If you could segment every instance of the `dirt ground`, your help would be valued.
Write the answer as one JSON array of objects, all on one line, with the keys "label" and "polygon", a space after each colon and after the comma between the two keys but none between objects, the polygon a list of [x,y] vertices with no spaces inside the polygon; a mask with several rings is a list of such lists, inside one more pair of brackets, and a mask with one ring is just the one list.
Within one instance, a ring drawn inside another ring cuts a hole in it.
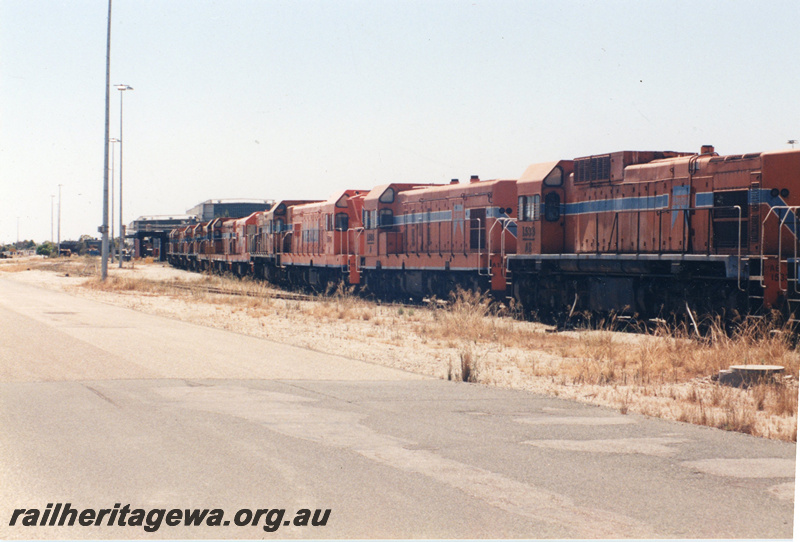
[{"label": "dirt ground", "polygon": [[[223,329],[444,379],[468,380],[479,384],[531,391],[647,415],[741,431],[758,436],[797,441],[797,374],[786,375],[777,386],[743,390],[718,385],[709,378],[720,369],[743,361],[721,359],[704,374],[689,373],[682,363],[699,348],[686,340],[600,330],[557,332],[543,324],[488,314],[479,301],[466,307],[445,309],[372,303],[350,295],[334,295],[307,301],[277,298],[267,286],[258,285],[256,297],[221,295],[186,287],[209,283],[210,277],[171,268],[161,263],[126,262],[124,269],[109,265],[109,276],[115,287],[99,286],[97,260],[75,258],[56,262],[33,258],[26,260],[0,260],[0,273],[14,274],[12,279],[152,314]],[[781,363],[796,373],[798,352],[789,347],[777,350],[737,351],[735,355],[760,357],[750,363]]]}]

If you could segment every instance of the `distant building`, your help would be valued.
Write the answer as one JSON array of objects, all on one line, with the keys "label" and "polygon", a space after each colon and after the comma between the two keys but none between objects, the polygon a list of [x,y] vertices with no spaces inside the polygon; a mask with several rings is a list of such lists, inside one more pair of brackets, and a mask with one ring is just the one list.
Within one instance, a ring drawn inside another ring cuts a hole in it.
[{"label": "distant building", "polygon": [[140,216],[129,224],[127,231],[127,235],[132,236],[141,232],[168,232],[177,227],[194,224],[198,222],[197,216],[192,214],[178,215],[160,215]]},{"label": "distant building", "polygon": [[184,215],[160,215],[140,216],[127,226],[126,238],[134,238],[134,257],[142,257],[151,256],[159,260],[166,260],[166,250],[169,232],[178,227],[194,224],[198,222],[197,216],[190,214]]},{"label": "distant building", "polygon": [[197,217],[199,221],[206,222],[218,218],[240,218],[248,216],[254,212],[269,210],[274,204],[274,200],[242,199],[243,200],[221,199],[215,200],[207,200],[188,210],[186,215],[193,215]]}]

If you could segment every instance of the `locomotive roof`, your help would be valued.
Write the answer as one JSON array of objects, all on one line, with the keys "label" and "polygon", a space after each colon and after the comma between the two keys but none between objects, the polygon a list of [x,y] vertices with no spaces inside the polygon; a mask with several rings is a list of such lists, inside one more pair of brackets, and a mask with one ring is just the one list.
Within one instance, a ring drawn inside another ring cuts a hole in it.
[{"label": "locomotive roof", "polygon": [[461,183],[455,183],[418,187],[402,193],[407,196],[418,196],[422,194],[429,193],[437,194],[451,192],[463,192],[478,191],[487,186],[500,183],[509,182],[516,182],[516,179],[490,179],[488,180],[480,180]]},{"label": "locomotive roof", "polygon": [[235,220],[235,225],[238,226],[250,224],[255,224],[259,215],[264,213],[264,211],[257,211],[252,213],[246,217],[240,218]]},{"label": "locomotive roof", "polygon": [[565,161],[550,161],[552,162],[547,162],[530,165],[523,173],[521,177],[517,181],[521,183],[541,181],[560,163]]},{"label": "locomotive roof", "polygon": [[307,200],[293,199],[291,200],[280,200],[268,211],[264,212],[259,215],[258,222],[259,224],[263,224],[267,220],[274,219],[275,216],[286,216],[291,208],[307,204],[319,203],[321,200]]},{"label": "locomotive roof", "polygon": [[430,183],[389,183],[374,187],[365,197],[365,204],[380,198],[388,188],[395,188],[402,191],[426,188],[438,186],[445,186],[447,185],[442,185]]},{"label": "locomotive roof", "polygon": [[370,191],[366,190],[360,189],[348,189],[336,192],[327,199],[322,201],[313,201],[295,206],[296,208],[300,208],[315,205],[335,205],[344,195],[348,198],[366,194]]}]

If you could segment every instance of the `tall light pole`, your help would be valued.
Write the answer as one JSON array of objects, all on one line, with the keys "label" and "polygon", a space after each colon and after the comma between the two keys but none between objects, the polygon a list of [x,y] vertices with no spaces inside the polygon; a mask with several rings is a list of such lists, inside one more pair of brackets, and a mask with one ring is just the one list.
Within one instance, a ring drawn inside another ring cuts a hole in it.
[{"label": "tall light pole", "polygon": [[114,186],[114,172],[115,150],[114,144],[120,141],[116,138],[111,138],[110,142],[111,144],[111,168],[110,191],[110,197],[111,205],[110,212],[111,236],[110,259],[112,263],[114,260],[115,249],[114,242],[114,200],[113,196]]},{"label": "tall light pole", "polygon": [[60,257],[60,243],[61,235],[60,237],[61,219],[61,190],[62,184],[59,184],[59,194],[58,217],[58,235],[57,256]]},{"label": "tall light pole", "polygon": [[54,199],[55,195],[51,195],[51,245],[54,241]]},{"label": "tall light pole", "polygon": [[109,195],[108,190],[109,177],[108,179],[109,167],[109,138],[110,134],[109,125],[110,99],[110,54],[111,32],[111,19],[112,1],[108,0],[107,36],[106,59],[105,96],[105,125],[104,148],[104,169],[103,204],[103,224],[100,229],[102,235],[101,256],[102,261],[101,268],[101,280],[106,281],[108,270],[108,203]]},{"label": "tall light pole", "polygon": [[798,140],[794,139],[791,139],[787,141],[787,144],[789,144],[793,147],[791,148],[794,149],[794,145],[798,143]]},{"label": "tall light pole", "polygon": [[124,239],[125,235],[123,221],[123,96],[125,91],[129,90],[133,90],[133,87],[123,84],[119,84],[115,86],[120,92],[120,134],[119,138],[120,152],[120,171],[119,182],[120,186],[119,191],[119,225],[120,239],[119,268],[122,268],[122,249],[124,245]]}]

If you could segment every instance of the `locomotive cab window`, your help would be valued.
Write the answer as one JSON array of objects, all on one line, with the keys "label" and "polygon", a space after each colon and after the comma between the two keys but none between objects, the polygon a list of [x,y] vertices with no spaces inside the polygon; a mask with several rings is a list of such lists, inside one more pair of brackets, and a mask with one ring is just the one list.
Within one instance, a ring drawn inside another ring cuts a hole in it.
[{"label": "locomotive cab window", "polygon": [[362,209],[362,222],[364,229],[368,230],[372,229],[371,224],[370,217],[370,213],[368,210],[364,209],[363,211]]},{"label": "locomotive cab window", "polygon": [[547,186],[562,186],[563,182],[563,171],[560,166],[556,166],[547,176],[544,180],[544,184]]},{"label": "locomotive cab window", "polygon": [[482,230],[486,221],[486,208],[475,208],[473,209],[469,209],[470,237],[470,249],[475,250],[483,250],[485,247],[485,237]]},{"label": "locomotive cab window", "polygon": [[551,192],[544,196],[544,216],[546,221],[551,222],[559,221],[561,212],[560,197],[558,193],[554,192]]},{"label": "locomotive cab window", "polygon": [[393,226],[394,224],[393,212],[392,209],[381,209],[379,212],[379,227],[385,228]]},{"label": "locomotive cab window", "polygon": [[379,198],[380,203],[393,203],[395,198],[395,192],[393,188],[388,188]]},{"label": "locomotive cab window", "polygon": [[335,224],[334,226],[337,231],[346,231],[349,226],[349,216],[345,213],[337,213],[335,216]]},{"label": "locomotive cab window", "polygon": [[531,196],[520,196],[518,199],[518,212],[520,221],[536,221],[540,219],[540,195],[538,194]]}]

